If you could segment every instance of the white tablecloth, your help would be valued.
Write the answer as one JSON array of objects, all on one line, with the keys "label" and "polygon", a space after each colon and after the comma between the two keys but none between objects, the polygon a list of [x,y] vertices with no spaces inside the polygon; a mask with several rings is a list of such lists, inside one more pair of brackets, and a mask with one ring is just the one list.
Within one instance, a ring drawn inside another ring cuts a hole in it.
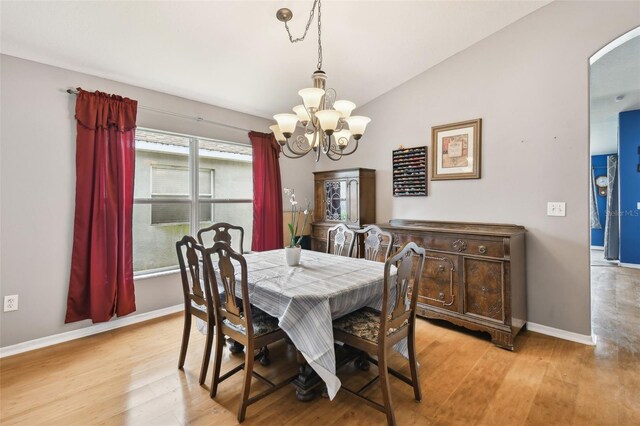
[{"label": "white tablecloth", "polygon": [[[336,364],[332,320],[366,306],[380,309],[382,304],[384,263],[338,256],[306,250],[302,251],[300,265],[296,267],[286,266],[284,249],[270,251],[245,254],[248,268],[249,294],[251,304],[279,319],[279,326],[286,332],[293,343],[310,365],[326,383],[329,396],[332,400],[341,385],[335,370]],[[406,356],[406,340],[395,347]],[[239,280],[239,267],[236,272]]]}]

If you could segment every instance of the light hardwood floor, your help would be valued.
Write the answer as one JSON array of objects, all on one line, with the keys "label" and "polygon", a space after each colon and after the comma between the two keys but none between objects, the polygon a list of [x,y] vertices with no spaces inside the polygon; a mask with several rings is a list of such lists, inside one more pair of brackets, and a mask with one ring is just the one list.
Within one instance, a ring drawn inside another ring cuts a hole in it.
[{"label": "light hardwood floor", "polygon": [[[398,424],[568,425],[609,424],[640,425],[640,270],[610,267],[594,267],[594,330],[598,337],[598,346],[590,347],[526,331],[516,339],[516,352],[495,348],[484,336],[439,323],[418,320],[418,343],[423,402],[413,402],[411,388],[396,379],[391,379]],[[197,385],[203,338],[194,328],[184,372],[176,368],[183,317],[174,315],[160,319],[0,360],[0,424],[48,425],[101,424],[113,425],[235,424],[240,382],[240,375],[222,383],[215,400],[209,399],[208,388]],[[246,425],[360,425],[385,424],[385,416],[342,392],[333,400],[317,399],[309,403],[297,402],[292,387],[286,387],[248,408]],[[285,343],[271,347],[273,363],[269,368],[257,367],[266,377],[284,377],[296,369],[294,353]],[[354,388],[366,381],[366,373],[348,368],[340,375],[347,386]],[[241,360],[225,351],[224,371]],[[394,356],[390,364],[408,374],[403,358]],[[380,400],[378,386],[368,391]],[[262,384],[254,379],[254,390],[261,389]]]}]

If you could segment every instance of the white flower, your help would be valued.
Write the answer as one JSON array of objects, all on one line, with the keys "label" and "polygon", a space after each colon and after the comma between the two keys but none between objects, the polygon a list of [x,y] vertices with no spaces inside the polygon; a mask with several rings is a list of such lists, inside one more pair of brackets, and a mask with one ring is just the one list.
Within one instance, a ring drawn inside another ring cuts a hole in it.
[{"label": "white flower", "polygon": [[293,194],[293,189],[285,188],[283,188],[283,190],[286,195],[290,195]]},{"label": "white flower", "polygon": [[290,202],[292,206],[294,206],[298,204],[298,202],[294,199],[292,198]]},{"label": "white flower", "polygon": [[309,212],[309,210],[307,209],[306,210],[305,208],[304,213],[306,216]]}]

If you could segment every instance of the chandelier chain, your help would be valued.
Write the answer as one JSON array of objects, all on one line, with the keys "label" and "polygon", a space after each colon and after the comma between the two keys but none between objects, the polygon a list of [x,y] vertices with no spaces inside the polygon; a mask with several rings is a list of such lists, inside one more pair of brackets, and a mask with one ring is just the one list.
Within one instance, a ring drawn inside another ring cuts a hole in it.
[{"label": "chandelier chain", "polygon": [[317,69],[321,71],[322,65],[322,55],[321,32],[321,0],[314,0],[310,13],[309,18],[305,27],[305,31],[301,37],[295,38],[292,35],[287,21],[284,22],[285,27],[289,37],[291,43],[296,43],[304,40],[307,34],[314,17],[315,13],[316,5],[318,9],[318,56]]},{"label": "chandelier chain", "polygon": [[321,32],[321,2],[322,1],[318,0],[318,20],[317,18],[318,26],[318,58],[317,69],[321,71],[322,65],[322,53]]}]

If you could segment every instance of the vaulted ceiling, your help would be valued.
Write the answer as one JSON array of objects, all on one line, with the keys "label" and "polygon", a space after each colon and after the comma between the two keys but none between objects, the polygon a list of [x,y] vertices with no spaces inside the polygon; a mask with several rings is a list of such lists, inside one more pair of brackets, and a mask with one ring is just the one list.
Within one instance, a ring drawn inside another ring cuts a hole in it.
[{"label": "vaulted ceiling", "polygon": [[[1,1],[2,40],[0,48],[2,53],[123,82],[264,117],[285,111],[300,102],[296,91],[308,86],[317,61],[317,32],[313,23],[305,41],[292,45],[281,22],[276,21],[275,11],[288,6],[295,14],[290,26],[295,36],[302,35],[312,1],[235,1],[202,2],[92,1]],[[324,66],[329,78],[328,85],[337,90],[338,96],[362,105],[548,3],[544,1],[326,1],[322,3]]]}]

